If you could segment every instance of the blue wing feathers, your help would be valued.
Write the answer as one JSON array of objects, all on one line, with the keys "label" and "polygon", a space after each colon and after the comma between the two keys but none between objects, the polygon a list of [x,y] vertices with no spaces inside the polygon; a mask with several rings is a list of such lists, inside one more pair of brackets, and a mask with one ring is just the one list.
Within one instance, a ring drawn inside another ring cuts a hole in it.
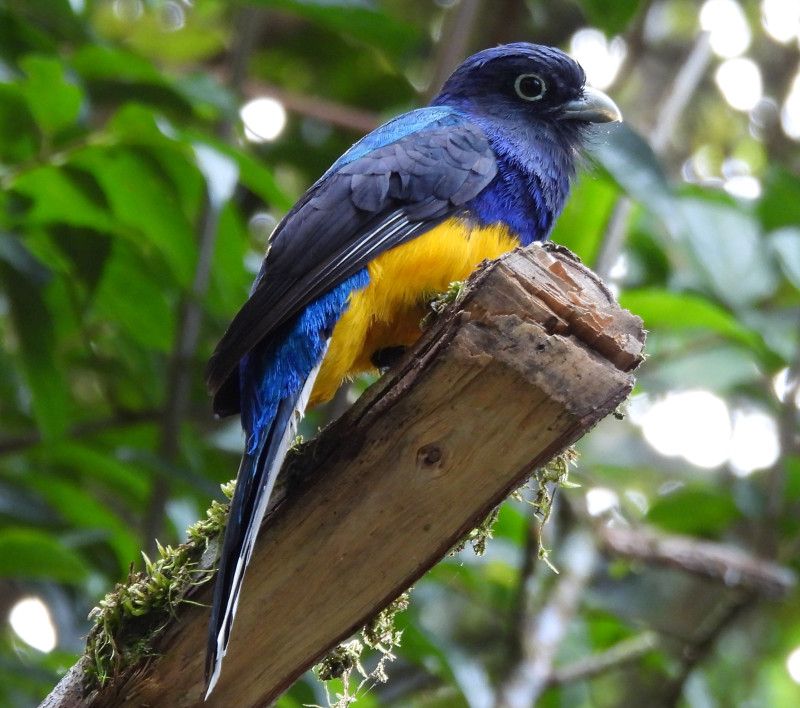
[{"label": "blue wing feathers", "polygon": [[454,123],[462,120],[461,114],[451,107],[447,106],[432,106],[418,109],[405,113],[387,122],[359,140],[337,160],[325,174],[322,179],[349,163],[362,157],[375,150],[395,142],[413,133],[431,126],[434,122],[443,121],[443,125],[447,124],[449,119]]},{"label": "blue wing feathers", "polygon": [[309,374],[319,362],[333,326],[344,311],[351,292],[365,287],[370,280],[366,268],[358,272],[307,306],[296,319],[286,337],[271,339],[266,347],[257,347],[243,359],[241,366],[241,377],[242,423],[247,436],[247,450],[251,453],[256,450],[263,432],[271,423],[278,405],[283,400],[296,394],[302,387]]}]

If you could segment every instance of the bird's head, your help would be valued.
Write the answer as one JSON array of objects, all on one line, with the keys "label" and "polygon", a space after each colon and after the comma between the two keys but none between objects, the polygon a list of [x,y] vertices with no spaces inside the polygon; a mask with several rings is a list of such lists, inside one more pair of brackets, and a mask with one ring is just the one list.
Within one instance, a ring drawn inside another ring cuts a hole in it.
[{"label": "bird's head", "polygon": [[560,133],[575,133],[577,138],[591,124],[621,121],[621,114],[615,103],[604,93],[586,86],[584,70],[575,60],[556,48],[521,42],[494,47],[475,54],[462,63],[446,81],[440,93],[432,102],[437,105],[451,105],[472,113],[504,119],[543,122],[558,127]]}]

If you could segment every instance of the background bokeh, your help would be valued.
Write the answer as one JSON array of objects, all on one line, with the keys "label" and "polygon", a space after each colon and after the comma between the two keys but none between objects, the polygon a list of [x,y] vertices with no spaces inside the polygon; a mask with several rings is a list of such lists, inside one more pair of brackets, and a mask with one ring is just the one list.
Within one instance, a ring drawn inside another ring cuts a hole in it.
[{"label": "background bokeh", "polygon": [[[458,61],[472,51],[505,41],[524,40],[560,45],[583,63],[591,83],[612,93],[626,116],[627,126],[598,135],[554,237],[600,272],[649,329],[648,355],[623,420],[608,419],[580,443],[573,489],[563,489],[543,540],[560,575],[535,560],[539,522],[523,500],[504,504],[485,556],[466,550],[436,566],[414,589],[411,608],[399,619],[405,637],[387,684],[363,686],[359,706],[510,706],[521,695],[547,706],[791,706],[800,704],[800,605],[792,571],[800,570],[800,390],[800,0],[563,0],[181,0],[0,0],[0,564],[0,705],[33,706],[80,654],[88,611],[157,538],[175,543],[235,472],[242,443],[236,421],[213,421],[202,382],[203,362],[247,292],[272,227],[298,196],[352,142],[382,120],[425,102]],[[277,703],[283,708],[327,701],[320,683],[309,674]],[[349,402],[368,382],[359,380],[306,422],[307,436]],[[533,666],[546,678],[534,691],[525,669]]]}]

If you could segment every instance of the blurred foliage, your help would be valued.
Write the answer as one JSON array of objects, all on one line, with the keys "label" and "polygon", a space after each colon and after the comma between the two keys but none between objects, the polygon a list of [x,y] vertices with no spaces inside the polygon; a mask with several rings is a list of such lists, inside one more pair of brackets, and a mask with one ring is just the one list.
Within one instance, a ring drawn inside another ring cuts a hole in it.
[{"label": "blurred foliage", "polygon": [[[0,0],[0,504],[0,613],[4,618],[19,599],[35,594],[47,603],[57,632],[58,648],[48,654],[29,648],[5,621],[0,636],[0,705],[25,706],[40,700],[82,650],[89,610],[153,542],[176,543],[236,468],[241,442],[236,421],[212,421],[200,373],[213,345],[246,294],[264,248],[266,229],[371,122],[420,104],[431,76],[441,73],[442,43],[456,42],[458,3],[427,0],[193,0]],[[778,127],[731,110],[713,84],[710,68],[657,160],[645,139],[698,32],[697,7],[691,2],[502,0],[483,4],[466,49],[526,38],[567,45],[574,31],[589,24],[627,39],[629,54],[612,89],[630,125],[600,137],[553,236],[592,265],[609,256],[609,233],[621,212],[621,247],[612,255],[611,283],[650,329],[648,352],[628,419],[606,421],[581,443],[576,479],[583,489],[562,491],[548,545],[556,567],[566,563],[560,543],[571,528],[614,521],[725,542],[800,571],[800,462],[795,407],[775,393],[774,377],[798,369],[800,314],[800,155]],[[555,660],[559,666],[579,661],[651,627],[669,640],[625,667],[547,689],[542,706],[685,705],[795,705],[800,695],[786,668],[786,658],[800,643],[798,592],[781,602],[752,601],[746,613],[719,632],[699,667],[688,660],[702,624],[731,593],[724,585],[602,556]],[[410,609],[396,620],[405,634],[388,682],[362,694],[358,705],[487,706],[515,658],[522,592],[533,586],[533,606],[544,605],[557,578],[543,565],[525,561],[538,542],[530,505],[515,500],[503,506],[484,557],[466,551],[437,565],[415,588]],[[641,409],[668,393],[699,389],[715,394],[732,417],[755,410],[771,421],[784,448],[767,470],[742,470],[724,460],[707,470],[657,452],[644,440]],[[760,28],[758,2],[743,2],[753,33],[752,54],[763,67],[765,93],[782,101],[797,70],[797,50],[774,43]],[[259,144],[245,142],[237,108],[271,84],[290,111],[280,139]],[[741,160],[760,185],[760,195],[745,200],[723,191],[725,160]],[[284,708],[326,700],[318,681],[309,674],[278,702]],[[600,489],[610,501],[605,512],[589,517],[585,499]],[[689,184],[681,178],[695,162],[711,173]],[[329,409],[308,416],[307,436],[326,420]],[[308,110],[322,98],[337,110]]]}]

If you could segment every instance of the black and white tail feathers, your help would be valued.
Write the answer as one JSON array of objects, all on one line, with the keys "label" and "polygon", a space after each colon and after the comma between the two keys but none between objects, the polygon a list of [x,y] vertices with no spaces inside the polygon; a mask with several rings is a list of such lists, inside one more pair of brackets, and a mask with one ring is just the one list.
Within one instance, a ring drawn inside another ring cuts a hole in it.
[{"label": "black and white tail feathers", "polygon": [[308,376],[301,390],[294,396],[282,400],[270,425],[266,427],[254,451],[243,456],[238,473],[216,577],[209,628],[205,670],[207,699],[213,690],[220,676],[222,661],[225,655],[247,565],[277,477],[289,448],[297,434],[297,427],[306,407],[319,367],[318,365]]}]

